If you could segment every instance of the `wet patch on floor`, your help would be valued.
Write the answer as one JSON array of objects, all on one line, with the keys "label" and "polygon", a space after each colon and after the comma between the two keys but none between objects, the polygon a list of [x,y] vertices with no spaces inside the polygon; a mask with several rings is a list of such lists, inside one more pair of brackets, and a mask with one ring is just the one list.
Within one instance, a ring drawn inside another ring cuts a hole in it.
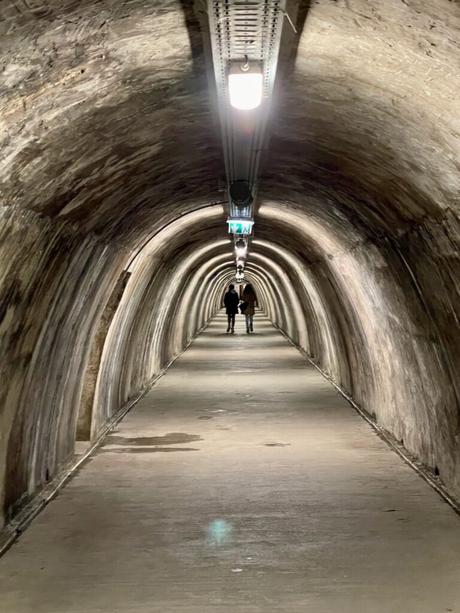
[{"label": "wet patch on floor", "polygon": [[132,447],[110,448],[104,448],[99,451],[99,453],[129,454],[152,453],[164,452],[166,453],[187,451],[199,451],[199,448],[177,447],[154,447]]},{"label": "wet patch on floor", "polygon": [[271,442],[269,443],[265,443],[264,446],[271,447],[282,447],[289,446],[292,444],[288,443],[275,442]]},{"label": "wet patch on floor", "polygon": [[197,418],[200,420],[210,420],[214,418],[213,416],[201,416]]},{"label": "wet patch on floor", "polygon": [[168,433],[162,436],[150,437],[126,437],[109,435],[106,439],[104,447],[108,445],[131,446],[144,446],[142,447],[161,445],[177,445],[204,440],[201,436],[193,434],[181,433]]}]

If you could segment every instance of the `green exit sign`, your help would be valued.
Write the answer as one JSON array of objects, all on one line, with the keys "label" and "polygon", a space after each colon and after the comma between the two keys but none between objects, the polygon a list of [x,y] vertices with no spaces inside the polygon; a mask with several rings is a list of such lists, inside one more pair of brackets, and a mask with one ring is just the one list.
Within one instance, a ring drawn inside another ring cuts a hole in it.
[{"label": "green exit sign", "polygon": [[252,231],[252,227],[254,223],[252,220],[242,219],[230,219],[227,221],[228,225],[228,232],[231,234],[235,234],[250,235]]}]

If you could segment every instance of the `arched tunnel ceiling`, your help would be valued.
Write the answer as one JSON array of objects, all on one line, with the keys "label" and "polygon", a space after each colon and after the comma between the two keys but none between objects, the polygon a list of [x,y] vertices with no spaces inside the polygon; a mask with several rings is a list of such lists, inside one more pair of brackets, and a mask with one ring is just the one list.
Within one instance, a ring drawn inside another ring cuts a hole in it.
[{"label": "arched tunnel ceiling", "polygon": [[2,199],[8,204],[31,209],[42,215],[58,217],[85,232],[94,232],[107,239],[133,243],[138,241],[144,231],[200,204],[222,198],[217,192],[217,179],[223,171],[217,132],[211,117],[206,75],[202,61],[198,60],[201,70],[195,68],[183,6],[177,2],[62,2],[58,0],[29,9],[22,3],[3,3],[1,42],[3,89],[1,116],[4,138],[0,168]]},{"label": "arched tunnel ceiling", "polygon": [[[3,2],[1,27],[2,83],[1,115],[3,139],[0,172],[2,201],[73,223],[82,232],[92,231],[108,239],[136,242],[144,229],[201,203],[222,199],[216,184],[223,171],[217,128],[211,108],[203,59],[200,55],[199,27],[190,2],[146,2],[35,2],[31,7],[19,2]],[[310,4],[292,71],[279,82],[273,115],[273,134],[261,183],[261,200],[308,205],[310,214],[334,215],[365,234],[400,233],[411,223],[438,216],[458,205],[459,173],[458,91],[460,84],[459,18],[458,3],[446,1],[326,0]]]},{"label": "arched tunnel ceiling", "polygon": [[458,4],[442,0],[438,2],[409,1],[405,2],[351,0],[347,2],[314,2],[308,14],[293,72],[279,84],[277,106],[273,116],[273,134],[268,153],[269,159],[261,186],[263,197],[276,201],[286,199],[304,203],[306,195],[311,214],[320,209],[319,215],[337,215],[368,235],[401,233],[415,222],[439,218],[444,211],[459,206],[459,151],[458,92],[460,84],[460,52],[458,40],[460,17]]},{"label": "arched tunnel ceiling", "polygon": [[[8,443],[0,449],[0,496],[7,517],[14,505],[57,473],[72,452],[82,393],[89,386],[97,407],[95,431],[152,379],[220,307],[223,289],[233,277],[234,265],[225,225],[225,192],[218,187],[224,171],[220,139],[199,24],[192,2],[127,0],[22,2],[0,1],[0,255],[2,259],[0,325],[4,386],[0,396],[0,432]],[[258,195],[255,230],[246,277],[255,284],[269,317],[365,410],[427,466],[438,469],[453,493],[460,495],[458,398],[460,273],[458,208],[460,152],[458,98],[460,87],[459,4],[448,0],[300,0],[300,15],[306,16],[293,58],[286,58],[277,85]]]}]

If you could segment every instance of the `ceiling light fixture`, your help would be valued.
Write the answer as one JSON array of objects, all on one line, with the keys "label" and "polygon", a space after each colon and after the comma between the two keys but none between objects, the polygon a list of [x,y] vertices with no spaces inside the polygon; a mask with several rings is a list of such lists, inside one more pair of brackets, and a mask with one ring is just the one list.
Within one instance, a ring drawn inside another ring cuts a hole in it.
[{"label": "ceiling light fixture", "polygon": [[244,63],[234,62],[230,64],[228,79],[228,85],[230,101],[231,106],[238,110],[248,111],[256,108],[261,105],[263,94],[263,74],[261,64],[255,62],[250,65],[246,55]]}]

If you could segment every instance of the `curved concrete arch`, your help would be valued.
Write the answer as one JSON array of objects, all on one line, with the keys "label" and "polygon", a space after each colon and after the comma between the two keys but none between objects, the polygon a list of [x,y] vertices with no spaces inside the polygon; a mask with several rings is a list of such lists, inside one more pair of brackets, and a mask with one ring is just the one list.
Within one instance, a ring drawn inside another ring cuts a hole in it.
[{"label": "curved concrete arch", "polygon": [[[225,254],[212,258],[211,262],[199,267],[200,260],[207,257],[210,251],[226,246],[226,241],[212,242],[208,245],[193,250],[188,257],[183,253],[178,266],[168,271],[167,276],[155,277],[149,267],[145,270],[140,269],[138,274],[131,277],[122,300],[115,316],[104,347],[97,392],[95,398],[95,406],[107,408],[100,419],[101,424],[132,396],[133,392],[144,387],[160,371],[170,358],[177,354],[197,331],[199,323],[193,315],[198,301],[192,299],[203,272],[213,266],[220,259],[229,257]],[[177,328],[177,320],[174,316],[176,295],[182,293],[184,286],[188,297],[187,302],[182,299],[181,308],[188,309],[188,321],[193,323],[193,328]],[[145,315],[141,315],[139,337],[139,342],[132,343],[133,332],[132,328],[134,319],[147,308],[147,318],[144,323]],[[122,394],[109,384],[109,380],[118,380],[125,390]],[[139,347],[145,342],[140,339],[148,339],[148,347],[144,344],[146,353],[140,360],[138,355]],[[171,348],[164,354],[163,347],[169,347],[169,338],[172,334],[174,352],[170,354]],[[131,371],[134,367],[143,369],[133,382]],[[116,375],[113,368],[121,364],[125,374]],[[189,273],[198,263],[198,273],[188,278]],[[126,358],[127,346],[132,347],[132,358]],[[112,399],[102,397],[108,390],[111,395],[116,394]],[[147,302],[146,307],[140,307],[140,301]]]},{"label": "curved concrete arch", "polygon": [[[338,383],[350,381],[347,390],[360,405],[375,415],[384,428],[392,432],[414,453],[423,454],[423,461],[428,465],[441,464],[441,458],[452,467],[451,452],[454,445],[453,440],[435,443],[429,432],[447,429],[450,409],[446,412],[446,403],[451,406],[454,401],[453,389],[449,382],[449,368],[443,367],[442,345],[436,347],[434,353],[426,352],[427,333],[421,331],[432,327],[420,298],[414,290],[413,285],[402,294],[401,284],[408,271],[404,269],[404,263],[394,255],[389,261],[389,250],[386,246],[357,243],[352,250],[341,250],[328,254],[327,264],[306,262],[323,287],[324,296],[331,292],[324,287],[324,278],[333,279],[335,302],[342,301],[345,328],[336,331],[335,337],[345,334],[349,340],[355,338],[350,350],[334,357],[335,364],[346,364],[350,375],[342,378],[331,372]],[[289,228],[290,236],[305,234],[305,240],[311,242],[309,218],[303,223],[300,211],[293,212],[283,209],[281,225]],[[260,217],[270,219],[276,237],[281,236],[276,220],[279,214],[275,207],[261,206]],[[439,379],[444,381],[446,396],[441,402],[434,390]],[[320,350],[319,363],[327,368],[326,354],[332,352],[324,347]],[[317,250],[322,249],[323,242],[316,237]],[[413,385],[407,386],[408,372]],[[420,344],[419,348],[414,354],[414,344]],[[331,243],[326,241],[326,252]],[[331,302],[324,298],[323,303]]]},{"label": "curved concrete arch", "polygon": [[285,313],[286,327],[286,332],[292,339],[300,340],[303,344],[308,345],[308,339],[306,335],[306,324],[300,304],[299,298],[288,277],[284,270],[272,259],[258,252],[254,252],[252,256],[255,260],[261,263],[261,267],[268,266],[275,272],[279,281],[283,287],[282,297],[286,306],[289,310],[289,314]]},{"label": "curved concrete arch", "polygon": [[[0,179],[2,199],[0,210],[0,352],[3,386],[0,401],[0,497],[3,521],[59,473],[72,456],[76,420],[82,405],[92,404],[95,381],[101,371],[99,427],[172,358],[219,307],[224,283],[233,276],[223,203],[217,180],[223,170],[220,139],[214,125],[197,23],[176,0],[114,2],[69,2],[15,3],[1,36],[2,78]],[[460,495],[458,420],[460,351],[460,292],[457,281],[460,263],[458,99],[460,84],[457,4],[441,0],[355,0],[351,3],[319,1],[311,5],[293,65],[274,102],[269,155],[264,163],[255,215],[256,223],[247,269],[271,318],[370,414],[420,461],[439,472],[450,492]]]},{"label": "curved concrete arch", "polygon": [[[315,360],[320,354],[323,369],[330,375],[336,377],[340,383],[344,383],[337,357],[339,352],[336,348],[344,344],[341,337],[337,337],[337,327],[330,319],[331,315],[320,292],[318,286],[305,263],[279,244],[275,245],[263,239],[258,239],[252,242],[255,249],[260,247],[282,260],[288,274],[294,272],[300,286],[298,290],[302,289],[300,300],[304,307],[304,323],[310,331],[304,338],[298,337],[293,340]],[[290,284],[296,285],[296,281],[291,278]]]},{"label": "curved concrete arch", "polygon": [[[222,271],[221,270],[220,277],[217,284],[217,292],[223,295],[225,285],[234,279],[235,275],[235,270],[228,271],[230,272]],[[264,304],[263,306],[268,305],[269,300],[269,295],[266,290],[261,279],[258,276],[252,277],[251,274],[247,275],[246,273],[247,279],[253,282],[256,288],[263,296]],[[241,285],[245,285],[244,281]]]},{"label": "curved concrete arch", "polygon": [[[251,273],[245,275],[249,282],[253,283],[255,290],[260,302],[259,307],[264,311],[269,310],[272,302],[272,298],[263,279],[258,275],[253,276]],[[216,283],[216,290],[218,295],[223,295],[224,289],[230,282],[234,280],[235,273],[222,271],[218,285]],[[261,296],[263,300],[260,300]]]},{"label": "curved concrete arch", "polygon": [[247,267],[249,272],[253,272],[256,277],[260,277],[263,281],[265,285],[267,295],[270,297],[267,306],[269,318],[277,325],[286,321],[286,311],[285,313],[286,304],[280,288],[280,284],[276,282],[276,275],[274,279],[263,267],[250,261]]}]

